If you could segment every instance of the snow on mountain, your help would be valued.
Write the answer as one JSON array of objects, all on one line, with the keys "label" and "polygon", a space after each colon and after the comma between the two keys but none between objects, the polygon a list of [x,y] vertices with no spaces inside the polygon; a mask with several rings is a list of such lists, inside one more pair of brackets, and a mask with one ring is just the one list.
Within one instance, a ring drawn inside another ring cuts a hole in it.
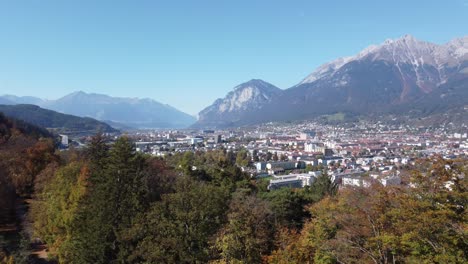
[{"label": "snow on mountain", "polygon": [[[468,37],[462,37],[441,45],[419,40],[409,34],[397,39],[389,39],[378,45],[372,45],[353,56],[341,58],[322,65],[296,85],[288,89],[281,90],[260,80],[253,80],[238,86],[225,97],[217,100],[210,106],[201,111],[196,126],[224,127],[253,124],[263,122],[304,119],[330,113],[343,112],[366,115],[373,113],[392,113],[400,111],[418,111],[423,114],[432,111],[443,111],[468,103],[464,92],[468,78]],[[435,100],[443,95],[445,96],[443,103]]]},{"label": "snow on mountain", "polygon": [[[389,39],[379,45],[374,45],[370,46],[354,56],[341,58],[329,63],[324,64],[298,84],[312,83],[324,77],[328,77],[332,76],[344,66],[350,62],[366,60],[373,61],[386,61],[395,65],[401,70],[400,65],[406,64],[412,66],[412,70],[415,72],[418,83],[421,84],[425,81],[434,81],[438,84],[444,83],[448,77],[448,73],[442,69],[449,67],[460,67],[463,61],[466,61],[468,54],[468,36],[453,40],[443,45],[436,44],[418,40],[409,34],[395,40]],[[437,70],[437,76],[433,75],[428,66]]]},{"label": "snow on mountain", "polygon": [[332,74],[337,70],[341,68],[344,65],[353,60],[353,57],[343,57],[328,63],[326,63],[322,65],[318,68],[311,74],[306,77],[300,84],[309,83],[311,83],[319,79]]}]

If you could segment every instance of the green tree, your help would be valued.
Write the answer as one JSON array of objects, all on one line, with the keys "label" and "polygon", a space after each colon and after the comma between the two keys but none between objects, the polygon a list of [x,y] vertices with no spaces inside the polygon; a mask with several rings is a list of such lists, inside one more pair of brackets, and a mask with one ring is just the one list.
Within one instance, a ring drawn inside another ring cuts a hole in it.
[{"label": "green tree", "polygon": [[207,263],[211,256],[209,249],[210,238],[214,235],[218,228],[225,221],[224,213],[227,209],[228,194],[225,189],[207,184],[202,182],[198,182],[187,176],[183,176],[177,180],[175,193],[164,194],[161,201],[154,203],[148,213],[141,215],[133,226],[127,233],[127,237],[134,239],[137,245],[128,260],[130,262],[159,263]]},{"label": "green tree", "polygon": [[75,245],[75,226],[79,224],[79,212],[83,204],[87,192],[88,180],[89,175],[87,169],[83,164],[77,163],[71,163],[57,171],[54,179],[46,189],[42,196],[44,212],[44,216],[47,224],[36,228],[37,234],[47,242],[51,254],[57,256],[59,261],[64,263],[68,263],[73,260],[77,253],[74,249]]},{"label": "green tree", "polygon": [[332,196],[336,194],[338,190],[338,186],[336,183],[332,182],[330,177],[329,177],[327,173],[323,173],[317,177],[310,187],[306,187],[303,192],[304,198],[310,202],[317,202],[324,198],[326,196]]},{"label": "green tree", "polygon": [[124,235],[127,229],[131,227],[134,217],[147,208],[148,182],[146,176],[146,159],[134,152],[132,143],[125,137],[118,139],[109,151],[102,137],[98,135],[93,140],[87,153],[90,160],[89,164],[73,163],[57,171],[53,183],[44,191],[45,199],[44,203],[46,208],[47,224],[38,228],[45,238],[51,250],[51,255],[56,255],[61,263],[110,263],[115,262],[124,263],[134,246]]},{"label": "green tree", "polygon": [[309,212],[303,208],[310,202],[304,198],[301,191],[297,191],[290,188],[281,188],[281,189],[273,191],[262,193],[260,197],[268,202],[273,214],[274,224],[284,226],[290,228],[299,228],[302,226],[303,222],[306,217],[310,216]]},{"label": "green tree", "polygon": [[274,231],[272,224],[272,213],[266,202],[252,195],[247,196],[241,192],[236,192],[229,206],[228,223],[221,230],[217,239],[215,248],[219,250],[221,259],[227,263],[260,263],[263,255],[267,255],[271,248]]},{"label": "green tree", "polygon": [[250,161],[250,156],[247,150],[243,149],[241,149],[241,150],[237,152],[236,159],[236,164],[239,166],[245,167],[249,165]]},{"label": "green tree", "polygon": [[139,154],[135,154],[133,145],[128,137],[121,137],[113,145],[109,153],[108,164],[105,173],[107,178],[108,196],[106,197],[107,205],[103,210],[107,209],[108,216],[113,228],[111,237],[116,237],[112,244],[112,258],[116,258],[118,262],[124,262],[131,250],[132,245],[126,244],[126,240],[121,238],[122,234],[126,229],[131,227],[132,219],[140,212],[147,208],[146,199],[148,190],[146,185],[145,162],[143,157]]}]

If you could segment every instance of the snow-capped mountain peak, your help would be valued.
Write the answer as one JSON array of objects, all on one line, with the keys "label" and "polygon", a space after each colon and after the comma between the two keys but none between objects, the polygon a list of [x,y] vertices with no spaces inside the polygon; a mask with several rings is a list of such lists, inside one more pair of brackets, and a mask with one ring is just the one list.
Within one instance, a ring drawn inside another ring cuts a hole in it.
[{"label": "snow-capped mountain peak", "polygon": [[468,35],[464,37],[455,39],[447,43],[446,45],[449,50],[450,54],[459,59],[467,59],[468,55]]},{"label": "snow-capped mountain peak", "polygon": [[[468,55],[468,36],[452,40],[446,44],[440,45],[428,42],[418,40],[413,35],[406,35],[397,39],[388,39],[379,45],[372,45],[363,50],[355,56],[341,58],[321,66],[299,83],[299,85],[306,83],[311,83],[324,77],[328,77],[332,76],[345,65],[350,62],[363,60],[378,61],[385,61],[398,66],[402,64],[413,65],[414,71],[419,73],[424,74],[425,70],[422,65],[430,66],[439,69],[447,65],[454,67],[459,66],[461,62],[467,59]],[[444,72],[439,72],[439,83],[443,83],[447,77]]]},{"label": "snow-capped mountain peak", "polygon": [[341,68],[341,67],[354,59],[354,57],[343,57],[337,59],[333,61],[322,65],[318,68],[311,74],[306,77],[306,78],[302,80],[300,84],[307,83],[311,83],[319,79],[332,73]]},{"label": "snow-capped mountain peak", "polygon": [[325,114],[331,114],[340,112],[366,116],[378,113],[405,113],[413,110],[417,115],[466,107],[466,84],[468,80],[468,37],[455,39],[445,44],[437,44],[419,40],[409,34],[396,39],[388,39],[378,45],[371,45],[353,56],[340,58],[322,65],[297,85],[285,90],[280,90],[260,80],[253,80],[235,87],[226,97],[216,100],[215,103],[201,111],[195,127],[229,127],[275,121],[297,120],[313,118]]}]

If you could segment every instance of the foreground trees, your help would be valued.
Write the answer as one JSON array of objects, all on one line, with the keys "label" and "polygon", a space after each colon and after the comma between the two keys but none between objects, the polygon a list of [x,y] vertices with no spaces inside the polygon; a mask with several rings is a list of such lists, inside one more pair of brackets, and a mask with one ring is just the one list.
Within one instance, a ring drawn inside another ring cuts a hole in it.
[{"label": "foreground trees", "polygon": [[266,255],[272,247],[272,238],[274,234],[272,214],[267,203],[259,199],[252,195],[247,195],[242,192],[236,192],[230,204],[228,215],[228,222],[220,231],[216,243],[216,247],[220,253],[222,263],[260,263],[263,255]]},{"label": "foreground trees", "polygon": [[[44,239],[49,248],[51,256],[55,256],[60,263],[183,263],[206,262],[217,257],[217,251],[212,249],[217,231],[225,224],[228,207],[232,191],[248,183],[244,175],[234,164],[235,160],[223,152],[215,152],[204,155],[185,154],[181,157],[175,157],[167,163],[172,164],[172,169],[164,162],[135,153],[131,142],[125,136],[118,140],[110,147],[105,143],[105,139],[98,135],[93,140],[84,157],[77,156],[56,171],[54,175],[38,195],[39,199],[33,206],[33,215],[37,237]],[[195,170],[191,169],[196,165],[199,169]]]},{"label": "foreground trees", "polygon": [[127,233],[128,238],[136,242],[135,251],[129,256],[128,261],[133,262],[143,261],[149,263],[205,263],[213,257],[210,251],[210,240],[225,220],[224,214],[227,209],[228,192],[223,188],[196,181],[188,177],[183,176],[176,181],[174,193],[164,194],[161,201],[154,203],[149,210],[141,216]]},{"label": "foreground trees", "polygon": [[28,242],[22,243],[24,236],[20,232],[20,224],[25,211],[26,203],[34,194],[36,182],[45,168],[51,163],[57,162],[58,158],[55,152],[54,143],[51,135],[45,129],[39,128],[17,120],[6,117],[0,112],[0,263],[13,263],[16,261],[28,261],[28,253],[26,249]]},{"label": "foreground trees", "polygon": [[32,210],[39,212],[36,222],[37,235],[46,240],[52,254],[57,255],[59,261],[63,263],[104,263],[111,259],[116,260],[125,259],[129,248],[122,236],[125,230],[130,227],[133,219],[137,214],[147,208],[145,201],[147,195],[145,161],[140,155],[134,154],[131,142],[123,136],[109,151],[102,139],[96,138],[89,151],[90,160],[78,162],[73,162],[58,170],[50,184],[39,197],[43,200]]},{"label": "foreground trees", "polygon": [[468,234],[466,207],[468,203],[468,189],[467,180],[463,171],[454,167],[447,167],[445,162],[437,161],[427,174],[414,173],[413,188],[403,187],[385,188],[377,185],[367,188],[348,189],[341,192],[335,197],[329,197],[311,207],[312,218],[304,227],[297,239],[275,251],[269,259],[273,263],[288,263],[294,260],[300,263],[460,263],[466,263],[468,246],[467,242]]},{"label": "foreground trees", "polygon": [[[403,186],[386,188],[376,185],[366,188],[345,189],[338,191],[327,175],[320,176],[309,188],[267,191],[263,183],[250,178],[239,169],[245,155],[223,150],[178,154],[162,159],[136,154],[131,143],[125,136],[110,145],[98,134],[85,152],[71,152],[58,156],[42,146],[37,155],[30,151],[39,169],[29,170],[36,174],[33,181],[34,190],[31,214],[35,230],[34,237],[46,241],[50,257],[61,263],[464,263],[467,259],[468,222],[466,208],[468,197],[466,162],[449,162],[442,160],[423,161],[417,171],[410,173]],[[11,181],[0,187],[0,195],[8,196],[17,190]],[[14,261],[10,255],[0,251],[0,261]],[[9,200],[0,200],[0,206],[9,207]],[[0,169],[0,174],[8,174],[9,170]]]}]

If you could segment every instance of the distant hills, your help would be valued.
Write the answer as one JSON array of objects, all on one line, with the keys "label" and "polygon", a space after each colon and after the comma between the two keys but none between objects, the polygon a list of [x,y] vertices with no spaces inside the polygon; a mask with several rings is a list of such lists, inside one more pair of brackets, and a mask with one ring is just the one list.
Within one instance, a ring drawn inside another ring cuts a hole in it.
[{"label": "distant hills", "polygon": [[395,40],[388,40],[379,45],[371,46],[354,56],[343,58],[324,64],[296,85],[283,91],[264,81],[253,80],[238,86],[223,99],[219,99],[199,113],[199,120],[193,127],[228,127],[253,124],[263,122],[310,119],[318,116],[342,112],[361,116],[395,114],[405,114],[417,117],[463,112],[468,106],[468,36],[453,40],[443,45],[418,40],[412,36],[407,35]]},{"label": "distant hills", "polygon": [[113,126],[139,128],[183,128],[192,124],[196,121],[195,117],[182,112],[168,105],[149,99],[127,98],[112,97],[107,95],[91,93],[86,93],[80,91],[65,96],[56,100],[45,100],[38,98],[32,97],[0,96],[0,103],[5,99],[7,104],[33,104],[62,113],[74,115],[82,117],[88,117],[107,122]]},{"label": "distant hills", "polygon": [[99,132],[119,132],[107,124],[94,119],[85,117],[85,118],[59,113],[54,111],[41,108],[35,105],[20,104],[18,105],[0,105],[0,112],[9,117],[23,121],[43,128],[56,129],[61,132],[76,133],[88,133],[93,134]]},{"label": "distant hills", "polygon": [[0,96],[0,102],[2,102],[3,99],[5,103],[1,103],[3,104],[27,104],[40,105],[46,102],[46,100],[43,100],[43,99],[31,96],[24,96],[6,95],[2,95],[4,96]]},{"label": "distant hills", "polygon": [[4,105],[8,105],[15,104],[15,103],[5,98],[1,97],[0,98],[0,104]]},{"label": "distant hills", "polygon": [[5,143],[14,133],[13,130],[17,130],[23,134],[31,137],[35,139],[44,138],[53,138],[53,134],[46,129],[26,122],[25,121],[6,116],[6,115],[0,112],[0,145]]}]

